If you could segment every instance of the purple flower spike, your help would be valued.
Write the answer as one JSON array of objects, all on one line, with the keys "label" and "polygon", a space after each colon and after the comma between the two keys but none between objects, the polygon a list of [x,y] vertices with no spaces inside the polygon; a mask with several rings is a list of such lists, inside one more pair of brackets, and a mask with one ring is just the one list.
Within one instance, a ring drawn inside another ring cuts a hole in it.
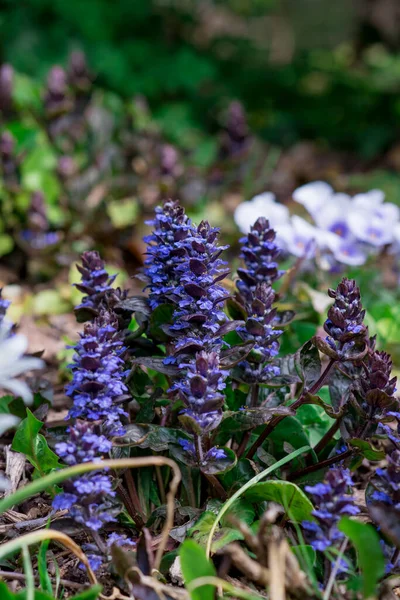
[{"label": "purple flower spike", "polygon": [[[68,509],[70,515],[75,521],[96,531],[101,528],[104,523],[114,521],[119,511],[115,503],[109,499],[116,497],[112,485],[111,478],[102,471],[93,471],[73,480],[67,481],[64,485],[64,491],[53,499],[53,508],[57,510]],[[56,451],[66,464],[70,466],[95,460],[100,460],[101,456],[109,453],[112,445],[104,436],[98,433],[95,426],[87,423],[78,422],[69,429],[69,441],[56,444]]]},{"label": "purple flower spike", "polygon": [[[221,408],[225,399],[221,392],[225,389],[225,385],[224,381],[228,373],[220,368],[218,353],[214,352],[209,353],[205,352],[201,352],[196,355],[195,363],[184,365],[187,369],[186,377],[175,385],[173,389],[178,389],[181,398],[187,407],[184,412],[184,414],[194,420],[198,425],[203,433],[213,430],[219,425],[222,417],[222,413]],[[186,442],[182,440],[181,443],[183,447]]]},{"label": "purple flower spike", "polygon": [[276,309],[272,308],[273,303],[275,299],[275,294],[271,287],[264,283],[259,283],[256,287],[251,301],[246,302],[246,310],[248,317],[244,326],[238,327],[237,332],[244,341],[254,343],[250,359],[240,363],[239,367],[243,370],[242,377],[249,383],[264,383],[273,377],[278,376],[280,371],[278,367],[270,364],[273,358],[278,354],[279,348],[279,344],[277,340],[283,331],[274,328],[274,321],[276,317]]},{"label": "purple flower spike", "polygon": [[344,278],[334,291],[333,289],[328,290],[329,296],[335,300],[333,305],[328,311],[328,319],[325,321],[324,328],[328,335],[326,341],[320,349],[324,352],[337,360],[354,360],[361,357],[365,354],[367,347],[366,339],[367,333],[367,329],[363,322],[365,312],[362,308],[360,291],[354,280]]},{"label": "purple flower spike", "polygon": [[219,229],[211,227],[208,222],[201,222],[195,231],[189,235],[185,241],[186,254],[180,279],[172,298],[177,307],[173,317],[174,322],[170,329],[172,334],[178,338],[175,347],[175,353],[180,354],[203,349],[212,350],[223,343],[215,334],[227,319],[221,305],[228,295],[225,289],[218,283],[227,276],[226,263],[219,258],[221,252],[227,248],[218,246]]},{"label": "purple flower spike", "polygon": [[148,283],[150,305],[152,310],[161,304],[171,302],[171,298],[186,267],[187,252],[186,247],[186,241],[189,233],[194,231],[194,227],[178,202],[168,201],[162,206],[155,209],[155,218],[145,224],[153,226],[154,230],[151,235],[145,237],[144,240],[147,244],[147,257],[145,261],[144,278]]},{"label": "purple flower spike", "polygon": [[91,323],[86,324],[80,340],[75,347],[75,353],[72,365],[73,379],[66,392],[74,401],[69,413],[69,417],[93,421],[102,421],[106,431],[111,435],[120,435],[124,432],[120,419],[126,414],[120,404],[128,390],[123,382],[124,370],[124,362],[121,356],[125,351],[118,328],[118,321],[114,314],[110,313],[103,309],[98,317]]},{"label": "purple flower spike", "polygon": [[250,233],[245,237],[241,239],[242,247],[241,258],[244,260],[246,268],[241,268],[237,270],[238,275],[240,279],[236,284],[240,293],[245,300],[251,300],[256,288],[257,284],[264,283],[270,286],[284,274],[284,270],[279,270],[277,260],[280,250],[275,241],[276,235],[275,231],[269,226],[269,221],[263,217],[260,217],[251,228]]},{"label": "purple flower spike", "polygon": [[81,274],[81,284],[74,284],[78,290],[85,294],[80,305],[76,309],[82,308],[89,309],[98,310],[107,292],[111,291],[113,282],[115,281],[116,275],[110,276],[105,268],[105,263],[101,258],[98,252],[94,251],[87,251],[82,256],[82,265],[77,265],[77,269]]},{"label": "purple flower spike", "polygon": [[337,525],[341,518],[346,515],[351,516],[358,514],[360,510],[355,506],[353,497],[347,495],[348,488],[353,485],[349,471],[344,469],[337,468],[329,470],[323,483],[319,483],[313,486],[306,486],[305,491],[311,495],[317,508],[311,513],[315,518],[314,522],[307,521],[303,522],[303,527],[308,533],[311,545],[315,550],[322,551],[341,542],[345,535],[338,529]]}]

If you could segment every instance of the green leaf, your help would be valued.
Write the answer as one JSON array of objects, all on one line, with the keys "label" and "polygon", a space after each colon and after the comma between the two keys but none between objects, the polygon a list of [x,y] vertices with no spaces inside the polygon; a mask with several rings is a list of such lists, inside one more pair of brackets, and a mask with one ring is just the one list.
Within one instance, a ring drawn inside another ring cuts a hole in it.
[{"label": "green leaf", "polygon": [[[291,446],[294,448],[298,448],[309,444],[309,440],[304,428],[297,418],[288,416],[282,422],[278,424],[268,438],[268,444],[264,445],[265,449],[277,459],[281,458],[287,454],[284,446],[287,441],[290,441]],[[296,463],[291,465],[292,469],[295,469],[299,462],[298,460]]]},{"label": "green leaf", "polygon": [[250,526],[253,522],[255,518],[255,511],[253,505],[247,500],[242,498],[233,503],[233,504],[221,519],[221,526],[228,526],[232,527],[232,518],[239,521],[243,522],[247,525]]},{"label": "green leaf", "polygon": [[353,438],[348,440],[348,444],[356,448],[360,449],[362,454],[367,460],[374,461],[379,461],[385,459],[385,453],[383,450],[379,450],[374,447],[371,442],[357,438]]},{"label": "green leaf", "polygon": [[[187,531],[187,535],[194,539],[199,545],[205,548],[212,527],[215,519],[215,513],[210,510],[206,510],[200,517]],[[218,527],[214,534],[211,548],[213,553],[234,541],[243,539],[242,533],[226,518],[220,527]],[[244,521],[248,524],[252,523],[254,519],[254,510],[249,502],[244,505],[239,502],[237,507],[232,507],[230,515]]]},{"label": "green leaf", "polygon": [[202,472],[208,475],[215,475],[224,473],[230,470],[236,465],[237,459],[235,452],[230,449],[226,447],[219,448],[224,451],[226,457],[214,459],[216,458],[213,458],[205,461],[199,465]]},{"label": "green leaf", "polygon": [[27,409],[27,416],[20,424],[15,434],[12,444],[12,449],[17,452],[24,454],[29,461],[37,470],[41,476],[60,466],[57,455],[49,448],[46,439],[39,432],[44,424],[37,419],[29,409]]},{"label": "green leaf", "polygon": [[303,569],[307,569],[308,566],[314,566],[316,562],[316,552],[312,546],[304,544],[302,545],[292,546],[291,549],[295,555]]},{"label": "green leaf", "polygon": [[309,438],[310,446],[315,447],[330,428],[333,425],[334,421],[326,412],[323,407],[311,404],[305,404],[296,411],[296,417],[302,424]]},{"label": "green leaf", "polygon": [[357,551],[359,566],[362,573],[363,581],[363,597],[367,599],[375,595],[378,582],[385,572],[385,562],[382,550],[380,544],[380,539],[378,534],[374,528],[369,524],[365,524],[358,521],[352,520],[347,517],[343,517],[338,526],[339,530],[343,532],[350,540]]},{"label": "green leaf", "polygon": [[[179,553],[185,585],[199,578],[209,576],[216,576],[216,572],[213,564],[206,557],[204,550],[193,540],[187,540],[181,545]],[[195,589],[190,595],[192,600],[214,600],[215,594],[214,586],[208,585]]]},{"label": "green leaf", "polygon": [[306,388],[310,388],[318,379],[321,373],[321,364],[319,352],[316,346],[309,340],[300,350],[300,364],[301,370],[299,374],[303,380]]},{"label": "green leaf", "polygon": [[169,449],[170,445],[177,444],[179,439],[191,439],[186,433],[178,429],[173,429],[151,424],[130,424],[125,427],[125,434],[117,439],[118,444],[129,446],[136,446],[145,449],[149,448],[157,452],[161,452]]},{"label": "green leaf", "polygon": [[249,481],[256,473],[252,461],[242,458],[238,462],[231,470],[223,474],[221,480],[226,490],[231,493]]},{"label": "green leaf", "polygon": [[16,596],[16,594],[15,594],[9,590],[8,586],[2,581],[0,581],[0,596],[2,600],[15,600]]},{"label": "green leaf", "polygon": [[266,482],[258,483],[245,493],[245,497],[252,502],[258,502],[268,501],[275,502],[283,506],[289,518],[293,521],[300,523],[304,520],[308,520],[312,519],[311,513],[313,509],[312,503],[300,488],[295,484],[287,481],[275,480]]}]

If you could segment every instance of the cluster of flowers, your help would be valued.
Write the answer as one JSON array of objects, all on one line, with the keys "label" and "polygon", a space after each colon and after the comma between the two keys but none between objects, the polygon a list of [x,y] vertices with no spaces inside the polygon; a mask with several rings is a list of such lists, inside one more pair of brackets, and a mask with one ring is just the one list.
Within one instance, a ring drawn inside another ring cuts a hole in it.
[{"label": "cluster of flowers", "polygon": [[[155,219],[149,223],[155,228],[152,234],[145,239],[148,244],[148,257],[145,268],[145,276],[148,282],[150,305],[154,307],[166,302],[175,307],[169,332],[174,340],[166,361],[177,365],[182,375],[174,384],[172,389],[178,392],[184,404],[185,422],[191,431],[201,435],[216,428],[221,421],[223,397],[221,392],[225,387],[226,372],[220,367],[220,352],[222,344],[222,328],[226,318],[221,306],[227,295],[220,283],[227,274],[226,263],[219,258],[225,248],[218,245],[218,229],[213,228],[206,222],[202,222],[196,227],[187,217],[177,202],[167,201],[162,208],[157,208]],[[201,449],[197,458],[201,459]]]},{"label": "cluster of flowers", "polygon": [[328,270],[333,268],[338,264],[356,266],[364,264],[370,255],[376,254],[389,245],[394,249],[400,244],[400,209],[394,203],[384,202],[385,196],[381,190],[372,190],[366,193],[357,194],[353,197],[343,193],[336,193],[328,183],[316,181],[297,188],[293,194],[293,199],[307,210],[313,220],[314,224],[297,215],[291,216],[287,207],[277,202],[274,195],[268,192],[256,196],[249,202],[240,204],[235,211],[235,221],[241,231],[247,233],[254,220],[260,216],[266,216],[277,230],[279,243],[284,251],[297,257],[317,258],[321,267]]},{"label": "cluster of flowers", "polygon": [[313,486],[306,486],[305,491],[311,495],[318,508],[311,512],[316,521],[307,521],[303,522],[303,527],[307,532],[311,539],[311,545],[315,550],[322,551],[341,542],[345,536],[337,527],[340,520],[343,516],[354,516],[360,512],[354,503],[354,499],[348,494],[348,490],[354,485],[348,470],[339,468],[329,470],[324,481]]},{"label": "cluster of flowers", "polygon": [[[96,252],[86,252],[82,258],[82,264],[79,268],[83,280],[76,286],[86,294],[79,308],[89,309],[93,320],[85,323],[79,342],[75,346],[75,353],[71,367],[73,378],[66,391],[73,402],[68,417],[75,422],[68,429],[68,441],[56,444],[56,451],[66,464],[71,465],[100,459],[111,451],[110,437],[123,434],[124,430],[121,420],[126,414],[121,405],[126,396],[127,388],[123,382],[124,374],[124,361],[122,356],[125,350],[117,318],[106,301],[108,293],[113,294],[111,285],[115,278],[108,276],[104,263]],[[57,509],[68,509],[71,516],[78,522],[96,531],[109,521],[114,521],[119,510],[114,501],[115,493],[112,488],[112,479],[102,471],[93,471],[65,484],[64,491],[55,497],[52,505]]]},{"label": "cluster of flowers", "polygon": [[[362,323],[365,312],[362,308],[359,290],[354,281],[344,279],[334,291],[330,289],[330,296],[336,300],[328,313],[328,318],[324,325],[328,337],[317,344],[321,350],[330,357],[331,361],[339,361],[353,382],[349,389],[351,396],[356,407],[356,418],[344,419],[350,436],[365,440],[376,434],[384,434],[390,442],[390,448],[387,454],[387,466],[376,470],[372,483],[375,489],[371,497],[372,504],[378,502],[391,507],[400,516],[400,401],[395,396],[397,378],[392,376],[392,361],[388,353],[376,351],[375,338],[368,338],[368,328]],[[312,513],[316,521],[302,523],[315,550],[323,551],[332,546],[336,546],[344,537],[336,526],[343,515],[355,515],[360,511],[354,505],[353,499],[346,494],[346,490],[353,485],[349,473],[341,468],[336,468],[329,471],[324,483],[304,488],[312,497],[318,508]],[[390,546],[382,540],[383,549],[387,559],[387,572],[399,567],[397,554]],[[397,421],[397,432],[387,423]]]}]

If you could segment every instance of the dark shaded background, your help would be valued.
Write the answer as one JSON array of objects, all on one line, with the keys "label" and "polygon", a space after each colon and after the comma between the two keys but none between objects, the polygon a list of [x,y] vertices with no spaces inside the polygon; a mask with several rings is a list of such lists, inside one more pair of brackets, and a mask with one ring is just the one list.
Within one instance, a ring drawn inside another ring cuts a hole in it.
[{"label": "dark shaded background", "polygon": [[251,127],[268,141],[285,147],[303,139],[319,140],[333,148],[354,151],[364,158],[370,159],[389,149],[395,143],[399,133],[400,99],[400,3],[396,0],[229,0],[222,1],[196,0],[32,0],[20,1],[2,0],[0,11],[0,62],[11,62],[19,71],[43,78],[54,62],[64,64],[69,51],[77,48],[84,49],[99,85],[127,96],[145,94],[156,118],[165,124],[174,137],[187,126],[206,128],[211,132],[216,128],[216,115],[231,97],[241,100],[247,109]]}]

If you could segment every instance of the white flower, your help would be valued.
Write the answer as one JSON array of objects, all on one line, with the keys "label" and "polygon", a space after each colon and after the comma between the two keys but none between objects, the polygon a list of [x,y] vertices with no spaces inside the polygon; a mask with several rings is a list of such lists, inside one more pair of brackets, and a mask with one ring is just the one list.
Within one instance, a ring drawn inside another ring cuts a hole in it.
[{"label": "white flower", "polygon": [[269,192],[257,195],[250,201],[239,204],[234,213],[234,219],[236,224],[243,233],[248,233],[251,227],[259,217],[264,217],[268,219],[272,227],[276,228],[289,221],[289,211],[287,207],[282,204],[276,202],[275,195]]},{"label": "white flower", "polygon": [[314,221],[319,228],[333,233],[342,238],[348,237],[350,230],[347,222],[347,218],[351,208],[351,202],[350,197],[346,194],[333,194],[326,200],[326,204],[314,215]]},{"label": "white flower", "polygon": [[333,188],[325,182],[321,181],[316,181],[304,185],[296,189],[293,193],[293,199],[304,206],[313,218],[318,214],[320,210],[323,210],[334,192]]},{"label": "white flower", "polygon": [[375,214],[365,210],[352,210],[348,218],[349,227],[353,235],[359,240],[376,247],[381,247],[393,242],[396,222],[390,219],[383,218]]},{"label": "white flower", "polygon": [[306,256],[308,258],[314,257],[319,232],[315,227],[302,218],[296,215],[291,218],[289,223],[284,225],[277,230],[277,242],[283,246],[286,250],[286,251],[295,256],[300,257]]},{"label": "white flower", "polygon": [[355,241],[347,240],[341,240],[339,244],[336,248],[332,248],[332,250],[334,257],[338,262],[351,266],[358,266],[362,265],[366,262],[367,256],[366,254],[359,246]]},{"label": "white flower", "polygon": [[25,402],[29,404],[33,399],[32,393],[26,383],[15,378],[27,371],[41,369],[44,365],[43,361],[38,358],[23,356],[27,349],[28,343],[26,337],[20,334],[17,334],[10,337],[5,337],[4,330],[0,334],[0,388],[10,391],[17,396],[22,397]]}]

